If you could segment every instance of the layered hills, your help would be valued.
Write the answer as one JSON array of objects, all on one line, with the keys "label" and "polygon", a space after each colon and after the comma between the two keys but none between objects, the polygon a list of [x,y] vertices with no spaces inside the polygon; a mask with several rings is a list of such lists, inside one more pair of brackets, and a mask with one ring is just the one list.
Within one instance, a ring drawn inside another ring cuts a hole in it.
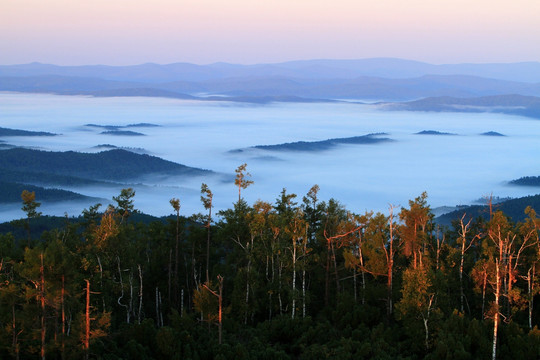
[{"label": "layered hills", "polygon": [[211,171],[186,166],[145,154],[138,154],[120,149],[116,149],[95,153],[83,153],[71,151],[63,152],[42,151],[19,148],[0,151],[0,169],[32,173],[40,172],[50,174],[70,176],[74,174],[81,178],[96,180],[117,181],[135,180],[143,176],[155,174],[170,175],[200,175],[209,174]]},{"label": "layered hills", "polygon": [[386,109],[393,110],[422,111],[445,112],[491,112],[525,116],[536,118],[540,118],[540,97],[534,96],[528,96],[512,94],[513,95],[502,95],[478,97],[466,98],[459,98],[446,96],[442,97],[432,97],[408,102],[396,103],[389,103],[381,105]]},{"label": "layered hills", "polygon": [[52,201],[83,199],[88,197],[61,189],[62,187],[101,186],[108,186],[124,184],[130,181],[136,181],[146,176],[158,175],[185,176],[195,176],[211,174],[211,171],[190,167],[145,154],[139,154],[120,149],[115,149],[97,153],[63,152],[42,151],[22,148],[15,148],[0,151],[0,202],[18,202],[23,188],[29,190],[39,187],[40,198]]},{"label": "layered hills", "polygon": [[274,64],[242,65],[220,63],[205,65],[179,63],[163,65],[147,64],[132,66],[60,66],[36,63],[20,65],[0,66],[0,91],[39,92],[71,95],[75,94],[97,96],[143,96],[220,101],[235,101],[261,103],[276,101],[307,101],[335,99],[368,99],[394,101],[414,100],[419,98],[447,96],[458,97],[472,97],[514,94],[529,96],[540,96],[540,63],[535,62],[506,64],[470,64],[436,65],[400,59],[377,58],[358,60],[321,60],[299,61]]}]

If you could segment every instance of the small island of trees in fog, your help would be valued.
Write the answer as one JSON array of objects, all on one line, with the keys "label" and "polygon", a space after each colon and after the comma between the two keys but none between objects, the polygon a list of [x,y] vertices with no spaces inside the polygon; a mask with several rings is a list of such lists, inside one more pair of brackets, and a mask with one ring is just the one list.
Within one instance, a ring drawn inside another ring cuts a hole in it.
[{"label": "small island of trees in fog", "polygon": [[[134,189],[125,188],[103,212],[99,203],[84,210],[79,219],[65,218],[61,225],[39,216],[39,194],[25,190],[21,195],[26,218],[12,222],[14,231],[0,234],[0,354],[2,358],[99,359],[421,359],[537,359],[540,355],[540,312],[536,307],[540,286],[540,221],[534,209],[527,207],[525,221],[515,222],[489,204],[489,213],[475,219],[465,214],[448,228],[436,224],[425,192],[403,207],[389,205],[387,213],[353,214],[335,200],[319,201],[317,184],[302,198],[283,190],[274,203],[259,200],[250,205],[241,196],[252,182],[245,164],[236,169],[237,202],[230,208],[213,215],[213,193],[205,183],[201,186],[202,213],[184,217],[180,199],[169,200],[175,215],[149,222],[133,207]],[[37,226],[49,221],[48,229],[35,237]]]}]

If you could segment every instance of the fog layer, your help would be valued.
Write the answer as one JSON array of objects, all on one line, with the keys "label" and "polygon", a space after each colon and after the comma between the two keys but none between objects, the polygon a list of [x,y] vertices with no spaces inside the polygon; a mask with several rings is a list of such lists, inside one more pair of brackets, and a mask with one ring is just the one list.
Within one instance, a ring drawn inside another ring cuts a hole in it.
[{"label": "fog layer", "polygon": [[[68,188],[86,195],[108,199],[118,194],[122,187],[132,186],[136,189],[135,208],[154,215],[166,215],[173,212],[169,202],[172,197],[180,198],[184,215],[205,211],[199,199],[201,182],[207,183],[214,194],[214,203],[217,210],[230,207],[238,196],[233,181],[235,168],[245,161],[255,183],[242,193],[249,203],[259,199],[274,202],[283,188],[301,197],[315,184],[319,184],[321,200],[335,198],[352,211],[361,212],[367,210],[386,211],[388,204],[406,206],[409,200],[427,190],[431,207],[468,204],[485,195],[518,197],[535,193],[534,189],[506,185],[506,181],[524,176],[540,174],[540,163],[537,158],[540,121],[517,116],[489,113],[455,113],[385,112],[375,106],[350,103],[314,104],[276,103],[268,105],[260,105],[220,102],[203,102],[153,98],[94,98],[90,97],[1,93],[0,98],[0,127],[57,133],[61,135],[48,137],[5,137],[0,139],[10,144],[46,150],[96,152],[95,145],[108,144],[120,147],[143,149],[150,154],[185,165],[212,170],[225,175],[191,179],[161,177],[138,179],[131,183],[103,188]],[[294,152],[254,149],[236,153],[229,150],[255,146],[350,137],[382,132],[395,141],[380,144],[340,145],[324,151]],[[43,204],[41,210],[47,214],[75,216],[91,204],[66,204]],[[126,136],[102,134],[103,129],[86,124],[125,126],[140,123],[160,125],[129,128],[146,136]],[[0,206],[0,221],[23,217],[19,204],[4,205]],[[458,135],[415,135],[424,130],[431,130]],[[479,135],[489,131],[501,133],[504,137]]]}]

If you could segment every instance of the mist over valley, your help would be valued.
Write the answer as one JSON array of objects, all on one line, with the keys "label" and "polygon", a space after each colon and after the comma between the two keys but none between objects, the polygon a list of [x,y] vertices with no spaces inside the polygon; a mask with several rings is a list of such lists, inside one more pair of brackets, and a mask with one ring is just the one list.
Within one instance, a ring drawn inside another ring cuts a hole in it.
[{"label": "mist over valley", "polygon": [[[234,169],[246,162],[255,183],[242,194],[250,204],[258,199],[273,201],[283,189],[302,197],[314,183],[319,185],[321,199],[335,198],[352,211],[361,212],[372,210],[385,212],[389,204],[402,205],[427,190],[432,207],[470,204],[476,199],[490,193],[502,197],[515,197],[535,194],[535,188],[507,185],[510,180],[540,174],[540,167],[536,160],[537,140],[540,135],[540,122],[534,118],[496,111],[492,108],[469,112],[448,111],[444,108],[433,109],[417,108],[401,102],[388,112],[389,103],[335,102],[272,102],[258,103],[238,101],[187,100],[157,97],[104,97],[4,92],[0,94],[0,107],[2,111],[2,128],[36,132],[30,133],[1,134],[2,148],[20,151],[17,147],[60,153],[71,151],[105,156],[110,150],[154,157],[193,168],[209,170],[187,174],[176,174],[158,169],[143,171],[119,178],[113,162],[101,167],[100,176],[92,176],[95,166],[85,158],[79,162],[82,168],[67,170],[71,176],[95,183],[72,182],[24,177],[18,182],[70,191],[101,201],[104,205],[124,187],[132,187],[136,190],[135,207],[143,212],[158,216],[171,214],[170,198],[180,198],[184,215],[204,211],[200,199],[200,184],[206,182],[215,194],[216,210],[229,208],[238,196],[234,186]],[[43,202],[41,210],[47,214],[76,216],[95,202]],[[23,217],[19,202],[2,204],[0,221]],[[53,162],[38,171],[58,174],[61,163]],[[118,159],[119,169],[130,161],[124,156]]]}]

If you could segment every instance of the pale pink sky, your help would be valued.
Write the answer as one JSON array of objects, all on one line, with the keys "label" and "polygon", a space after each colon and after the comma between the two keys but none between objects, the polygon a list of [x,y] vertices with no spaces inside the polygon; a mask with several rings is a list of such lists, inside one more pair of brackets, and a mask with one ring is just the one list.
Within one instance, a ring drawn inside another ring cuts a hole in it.
[{"label": "pale pink sky", "polygon": [[344,59],[378,57],[397,57],[436,63],[540,61],[540,0],[217,0],[0,0],[0,64],[16,64],[36,61],[64,65],[97,64],[123,65],[150,62],[161,63],[188,62],[203,64],[221,61],[242,64],[265,63],[304,59]]}]

